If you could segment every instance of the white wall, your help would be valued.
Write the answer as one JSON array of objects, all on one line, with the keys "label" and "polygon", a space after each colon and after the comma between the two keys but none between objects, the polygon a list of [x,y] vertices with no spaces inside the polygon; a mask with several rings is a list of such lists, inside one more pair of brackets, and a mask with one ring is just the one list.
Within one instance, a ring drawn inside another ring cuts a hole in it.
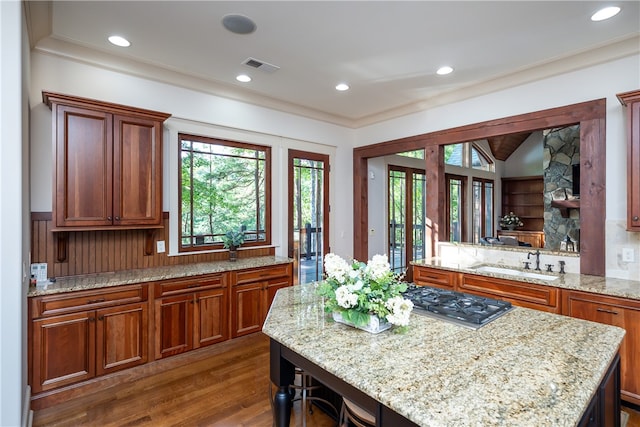
[{"label": "white wall", "polygon": [[23,23],[22,6],[20,1],[0,1],[0,90],[1,96],[0,109],[0,287],[0,426],[17,426],[22,424],[22,407],[26,382],[25,370],[26,366],[26,355],[24,351],[25,321],[24,311],[27,280],[23,275],[23,247],[28,246],[28,241],[23,240],[23,216],[25,200],[22,196],[23,158],[24,143],[23,130],[23,111],[22,55]]},{"label": "white wall", "polygon": [[[332,251],[348,257],[353,252],[352,213],[352,154],[354,131],[334,125],[244,103],[103,69],[80,63],[35,52],[32,56],[32,88],[31,92],[32,114],[32,174],[31,199],[33,211],[51,211],[52,191],[51,111],[42,103],[42,90],[64,93],[169,113],[173,116],[165,123],[164,168],[164,209],[170,212],[170,229],[176,237],[177,223],[177,132],[191,132],[207,136],[232,139],[273,146],[272,207],[273,242],[278,255],[286,256],[287,232],[286,186],[287,180],[287,152],[289,148],[328,154],[331,162],[330,187],[331,191],[330,238]],[[177,243],[174,238],[169,244],[171,253],[177,252]]]}]

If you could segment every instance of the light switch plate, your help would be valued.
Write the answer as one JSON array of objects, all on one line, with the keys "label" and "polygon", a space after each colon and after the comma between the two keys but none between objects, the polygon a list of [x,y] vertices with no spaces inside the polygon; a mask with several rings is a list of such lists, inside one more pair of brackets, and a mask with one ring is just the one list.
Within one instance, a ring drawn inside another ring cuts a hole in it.
[{"label": "light switch plate", "polygon": [[163,241],[158,241],[156,242],[157,246],[157,253],[164,253],[165,251],[165,241],[161,240]]},{"label": "light switch plate", "polygon": [[625,262],[634,262],[634,249],[630,247],[624,247],[626,248],[622,248],[622,261]]}]

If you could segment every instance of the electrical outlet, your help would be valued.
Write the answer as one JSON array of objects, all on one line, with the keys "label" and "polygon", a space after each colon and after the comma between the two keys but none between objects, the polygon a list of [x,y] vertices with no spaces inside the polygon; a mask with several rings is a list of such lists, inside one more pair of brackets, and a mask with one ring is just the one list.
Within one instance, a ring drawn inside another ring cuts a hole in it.
[{"label": "electrical outlet", "polygon": [[626,248],[622,248],[622,261],[631,263],[635,261],[634,258],[634,249],[630,247],[624,247]]},{"label": "electrical outlet", "polygon": [[156,242],[157,246],[157,253],[164,253],[165,251],[165,241],[161,240],[163,241],[158,241]]},{"label": "electrical outlet", "polygon": [[375,235],[375,229],[373,228],[372,227],[369,231],[369,232],[371,236]]}]

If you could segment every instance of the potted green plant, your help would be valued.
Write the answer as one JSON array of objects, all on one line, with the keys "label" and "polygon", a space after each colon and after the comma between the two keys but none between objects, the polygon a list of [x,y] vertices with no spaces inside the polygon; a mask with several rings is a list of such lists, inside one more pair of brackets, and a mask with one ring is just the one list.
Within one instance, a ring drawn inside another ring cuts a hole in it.
[{"label": "potted green plant", "polygon": [[229,249],[229,260],[233,262],[237,261],[237,248],[241,246],[244,242],[245,237],[243,232],[239,231],[233,231],[231,230],[226,232],[222,239],[224,249]]}]

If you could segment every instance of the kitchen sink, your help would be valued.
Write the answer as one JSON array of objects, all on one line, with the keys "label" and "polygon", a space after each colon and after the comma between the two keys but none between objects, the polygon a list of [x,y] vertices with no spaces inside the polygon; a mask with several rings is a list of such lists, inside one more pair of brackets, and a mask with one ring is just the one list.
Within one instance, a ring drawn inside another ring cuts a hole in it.
[{"label": "kitchen sink", "polygon": [[540,274],[532,272],[513,269],[508,268],[498,267],[483,265],[472,269],[480,273],[491,273],[518,277],[522,277],[540,280],[549,281],[553,281],[559,278],[552,275]]}]

